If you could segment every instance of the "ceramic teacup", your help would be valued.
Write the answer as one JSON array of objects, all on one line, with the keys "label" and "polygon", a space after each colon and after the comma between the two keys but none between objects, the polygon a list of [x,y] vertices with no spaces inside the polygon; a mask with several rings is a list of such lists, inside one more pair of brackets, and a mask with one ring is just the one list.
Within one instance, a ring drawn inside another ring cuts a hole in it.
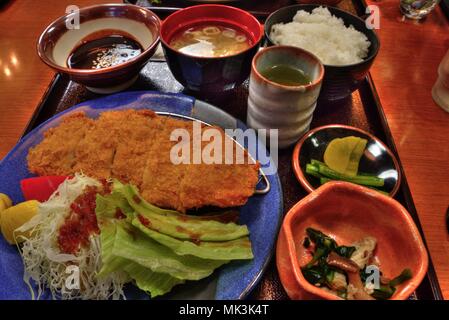
[{"label": "ceramic teacup", "polygon": [[[309,130],[310,125],[320,91],[324,73],[324,66],[316,56],[299,48],[287,46],[276,46],[263,49],[257,53],[252,62],[249,90],[247,120],[248,126],[257,129],[278,129],[279,140],[278,144],[279,148],[285,148],[295,143],[303,134]],[[285,85],[271,81],[262,75],[263,71],[275,65],[287,65],[303,71],[309,78],[312,83],[305,85]]]}]

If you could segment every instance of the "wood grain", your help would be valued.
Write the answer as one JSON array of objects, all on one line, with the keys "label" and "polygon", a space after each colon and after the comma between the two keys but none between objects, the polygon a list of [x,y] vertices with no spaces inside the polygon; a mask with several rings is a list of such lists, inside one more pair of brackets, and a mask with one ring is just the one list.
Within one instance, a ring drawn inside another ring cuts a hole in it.
[{"label": "wood grain", "polygon": [[102,0],[50,0],[42,1],[23,0],[19,1],[10,1],[0,8],[0,28],[1,32],[0,41],[0,95],[0,160],[16,144],[55,73],[42,62],[36,52],[37,39],[42,31],[55,19],[65,14],[66,6],[74,4],[81,7],[98,3],[111,3],[120,1]]},{"label": "wood grain", "polygon": [[439,7],[422,21],[403,20],[396,0],[367,1],[379,6],[381,14],[379,35],[381,42],[381,50],[372,68],[371,73],[396,144],[420,219],[444,297],[449,300],[449,238],[445,224],[445,213],[449,203],[449,114],[435,104],[431,96],[431,89],[437,77],[437,67],[449,47],[449,23]]}]

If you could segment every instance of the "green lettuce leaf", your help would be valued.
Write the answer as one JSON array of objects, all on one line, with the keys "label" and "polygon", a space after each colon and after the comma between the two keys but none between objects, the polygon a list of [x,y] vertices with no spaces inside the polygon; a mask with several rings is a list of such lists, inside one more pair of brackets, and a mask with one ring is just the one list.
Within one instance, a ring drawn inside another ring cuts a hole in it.
[{"label": "green lettuce leaf", "polygon": [[155,297],[167,293],[175,286],[189,280],[198,280],[209,276],[217,268],[233,259],[249,259],[253,258],[247,227],[235,224],[229,219],[236,216],[228,214],[213,216],[195,216],[185,215],[178,212],[159,208],[148,203],[140,197],[135,187],[115,181],[112,194],[106,195],[97,195],[96,202],[96,214],[100,229],[101,252],[102,266],[97,276],[104,277],[112,273],[125,276],[134,281],[137,287]]},{"label": "green lettuce leaf", "polygon": [[161,244],[173,250],[177,255],[192,255],[204,259],[225,260],[248,259],[252,259],[253,255],[251,249],[251,244],[248,237],[241,238],[224,242],[208,242],[202,241],[195,243],[191,241],[183,241],[155,231],[148,228],[140,222],[139,218],[134,218],[132,224],[140,230],[146,235]]},{"label": "green lettuce leaf", "polygon": [[135,187],[131,185],[124,185],[117,181],[114,181],[114,190],[124,196],[127,200],[130,206],[139,214],[145,218],[145,225],[149,228],[172,237],[184,240],[219,241],[225,241],[234,240],[243,237],[248,236],[249,232],[247,227],[243,225],[238,225],[232,222],[224,223],[213,220],[205,220],[195,216],[187,215],[170,210],[164,210],[156,207],[146,202],[139,194]]},{"label": "green lettuce leaf", "polygon": [[171,291],[174,286],[184,283],[186,281],[178,279],[167,274],[153,272],[147,268],[135,263],[131,262],[124,267],[125,272],[134,280],[138,288],[150,294],[152,298],[165,294]]},{"label": "green lettuce leaf", "polygon": [[150,294],[153,298],[157,296],[162,295],[170,291],[175,285],[183,283],[184,281],[173,277],[167,274],[154,272],[132,261],[113,254],[113,249],[116,236],[117,224],[112,222],[101,224],[101,246],[102,267],[100,271],[97,275],[99,277],[105,277],[114,272],[126,272],[126,273],[130,279],[134,280],[138,288]]},{"label": "green lettuce leaf", "polygon": [[218,267],[228,262],[225,260],[213,260],[203,259],[192,256],[182,256],[178,255],[173,251],[167,247],[162,245],[146,236],[139,230],[131,226],[124,226],[124,224],[117,224],[117,229],[112,254],[130,260],[143,266],[155,272],[165,273],[182,280],[198,280],[208,276]]},{"label": "green lettuce leaf", "polygon": [[97,218],[116,218],[119,211],[126,216],[132,218],[134,213],[134,209],[130,206],[126,198],[121,194],[117,192],[112,192],[111,194],[104,196],[97,194],[96,199],[96,212]]}]

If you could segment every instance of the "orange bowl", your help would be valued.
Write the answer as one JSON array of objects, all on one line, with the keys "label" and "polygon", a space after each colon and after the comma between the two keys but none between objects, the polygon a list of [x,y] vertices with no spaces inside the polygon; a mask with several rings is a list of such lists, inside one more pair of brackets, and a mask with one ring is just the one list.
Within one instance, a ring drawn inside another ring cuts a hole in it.
[{"label": "orange bowl", "polygon": [[281,281],[287,293],[291,299],[318,299],[339,300],[342,299],[309,283],[304,277],[300,268],[310,261],[311,257],[302,244],[306,234],[306,228],[311,227],[321,231],[335,239],[339,245],[349,245],[366,236],[374,236],[377,240],[377,246],[374,253],[380,261],[380,269],[385,277],[393,278],[400,274],[406,267],[412,271],[413,278],[398,286],[391,300],[405,300],[413,293],[423,279],[427,271],[428,263],[428,255],[418,230],[407,210],[397,201],[370,189],[350,183],[339,181],[327,183],[297,203],[286,215],[278,238],[276,254],[276,262]]}]

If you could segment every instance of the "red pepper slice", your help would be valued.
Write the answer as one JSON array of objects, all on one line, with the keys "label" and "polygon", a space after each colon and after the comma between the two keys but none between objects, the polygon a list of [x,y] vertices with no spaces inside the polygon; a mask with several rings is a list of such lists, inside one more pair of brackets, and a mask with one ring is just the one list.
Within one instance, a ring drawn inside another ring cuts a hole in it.
[{"label": "red pepper slice", "polygon": [[36,177],[24,179],[20,181],[21,189],[24,196],[25,200],[36,200],[40,202],[44,202],[48,200],[53,193],[59,186],[62,182],[69,178],[68,176],[44,176],[40,177]]}]

